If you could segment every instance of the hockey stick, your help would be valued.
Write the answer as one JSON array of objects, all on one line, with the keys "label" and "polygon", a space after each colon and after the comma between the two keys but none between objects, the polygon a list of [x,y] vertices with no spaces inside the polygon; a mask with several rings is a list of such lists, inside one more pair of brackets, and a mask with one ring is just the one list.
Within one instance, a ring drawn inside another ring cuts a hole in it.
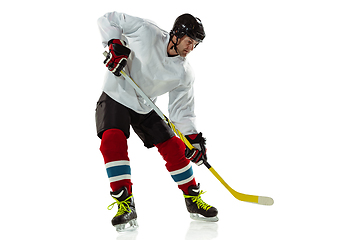
[{"label": "hockey stick", "polygon": [[[122,69],[121,73],[125,79],[136,91],[139,95],[145,99],[145,100],[154,110],[168,125],[174,132],[186,145],[191,151],[194,147],[187,139],[175,126],[161,111],[153,102],[140,88],[134,81],[131,77],[129,77]],[[273,205],[274,202],[272,198],[263,196],[250,195],[246,194],[240,193],[232,189],[214,169],[208,162],[204,162],[204,164],[210,171],[228,190],[235,198],[241,201],[259,204],[264,205]],[[106,57],[108,54],[106,51],[102,54]]]}]

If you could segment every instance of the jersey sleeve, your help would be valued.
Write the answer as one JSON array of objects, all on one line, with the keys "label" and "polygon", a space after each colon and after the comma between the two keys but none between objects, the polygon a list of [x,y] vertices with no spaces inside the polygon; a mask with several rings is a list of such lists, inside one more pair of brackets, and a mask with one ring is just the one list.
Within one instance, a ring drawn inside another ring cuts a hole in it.
[{"label": "jersey sleeve", "polygon": [[191,85],[189,86],[179,86],[173,90],[169,92],[169,104],[168,106],[169,116],[171,120],[175,125],[184,135],[195,134],[197,133],[196,126],[196,116],[194,112],[194,93],[193,86]]},{"label": "jersey sleeve", "polygon": [[134,17],[124,13],[113,12],[109,12],[104,15],[98,19],[97,23],[100,31],[103,46],[105,47],[111,39],[122,39],[122,35],[129,35],[137,31],[144,23],[144,19],[136,17]]}]

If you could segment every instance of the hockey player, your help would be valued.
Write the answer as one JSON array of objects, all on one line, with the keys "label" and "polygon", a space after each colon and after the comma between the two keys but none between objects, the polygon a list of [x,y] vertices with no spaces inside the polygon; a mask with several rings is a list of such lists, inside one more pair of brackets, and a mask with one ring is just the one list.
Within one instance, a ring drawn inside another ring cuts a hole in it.
[{"label": "hockey player", "polygon": [[[191,218],[207,221],[217,221],[217,209],[205,203],[200,196],[204,193],[196,182],[192,170],[191,161],[200,166],[207,159],[206,155],[205,140],[197,130],[195,124],[193,83],[194,75],[186,57],[206,37],[201,20],[189,14],[183,14],[177,18],[170,33],[161,29],[151,21],[117,12],[110,12],[99,18],[98,23],[103,46],[109,48],[109,52],[104,63],[108,69],[103,88],[103,92],[98,101],[96,111],[96,123],[98,136],[101,140],[100,150],[103,156],[107,173],[112,191],[111,195],[116,201],[107,208],[112,209],[114,205],[118,205],[118,211],[111,223],[120,231],[137,227],[137,216],[132,192],[131,171],[127,148],[127,139],[130,135],[130,125],[147,148],[156,147],[166,163],[166,168],[184,195],[186,206]],[[154,102],[158,96],[169,93],[169,103],[168,107],[170,119],[196,148],[190,151],[165,123],[122,77],[120,70],[125,71]]]}]

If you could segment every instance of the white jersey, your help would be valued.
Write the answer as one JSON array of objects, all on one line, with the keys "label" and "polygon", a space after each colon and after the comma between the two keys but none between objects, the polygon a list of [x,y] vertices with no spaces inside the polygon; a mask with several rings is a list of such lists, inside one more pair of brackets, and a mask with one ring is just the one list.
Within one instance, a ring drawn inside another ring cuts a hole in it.
[{"label": "white jersey", "polygon": [[[175,57],[168,57],[167,52],[167,48],[170,38],[169,34],[148,20],[131,16],[123,13],[113,12],[106,14],[98,19],[98,24],[102,39],[103,46],[106,47],[110,39],[121,39],[126,41],[131,51],[127,65],[124,70],[129,76],[131,76],[148,97],[155,101],[158,96],[169,93],[169,118],[184,135],[197,133],[195,122],[193,89],[194,75],[193,71],[187,60],[179,55]],[[144,99],[126,82],[122,76],[117,77],[108,70],[103,87],[103,91],[113,99],[127,107],[141,114],[147,113],[151,111],[151,107],[147,105]]]}]

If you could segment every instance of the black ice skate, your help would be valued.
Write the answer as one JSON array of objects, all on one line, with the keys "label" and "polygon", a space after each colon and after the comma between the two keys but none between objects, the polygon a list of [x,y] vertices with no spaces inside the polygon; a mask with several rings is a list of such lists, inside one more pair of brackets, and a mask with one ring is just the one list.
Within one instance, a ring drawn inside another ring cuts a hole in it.
[{"label": "black ice skate", "polygon": [[135,230],[138,226],[137,220],[137,216],[135,208],[134,200],[133,195],[129,195],[126,187],[122,187],[121,189],[115,192],[110,192],[111,196],[115,199],[115,202],[108,206],[108,210],[111,210],[114,206],[116,203],[118,206],[118,211],[117,213],[112,220],[112,225],[117,229],[115,230],[119,232]]},{"label": "black ice skate", "polygon": [[184,194],[186,206],[190,214],[190,218],[197,220],[212,222],[216,222],[218,221],[218,217],[217,216],[218,212],[216,208],[211,206],[207,204],[202,200],[200,195],[206,193],[201,190],[200,192],[200,184],[197,185],[199,186],[192,186],[188,187],[189,195]]}]

